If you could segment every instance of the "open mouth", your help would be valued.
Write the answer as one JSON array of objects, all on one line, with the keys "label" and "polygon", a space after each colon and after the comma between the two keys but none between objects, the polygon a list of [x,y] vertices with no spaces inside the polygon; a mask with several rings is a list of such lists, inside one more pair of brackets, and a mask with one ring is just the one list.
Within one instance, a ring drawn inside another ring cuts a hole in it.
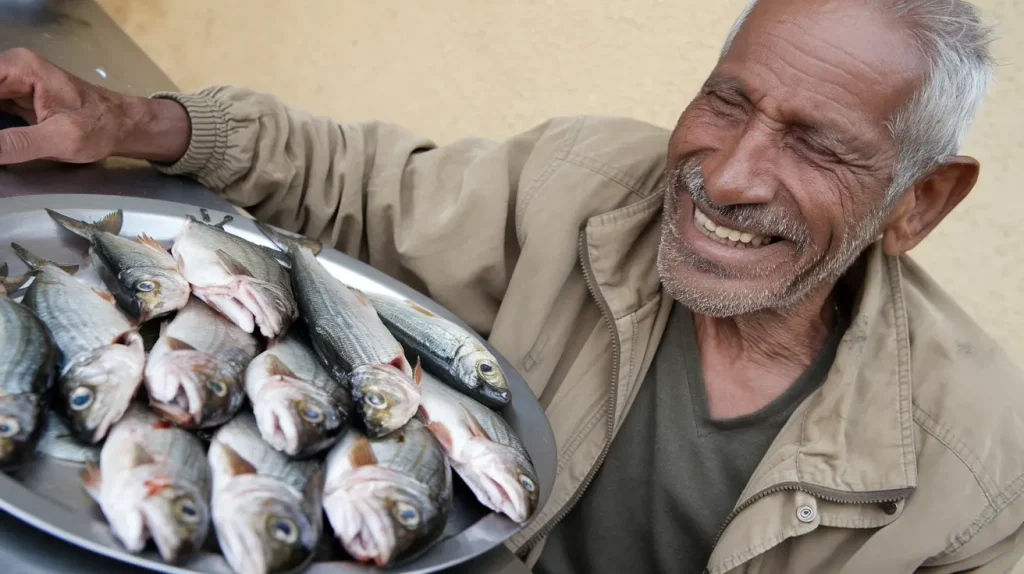
[{"label": "open mouth", "polygon": [[705,236],[719,243],[738,248],[758,248],[771,244],[779,239],[775,237],[760,235],[745,231],[734,229],[714,222],[698,208],[694,207],[693,221],[696,228]]}]

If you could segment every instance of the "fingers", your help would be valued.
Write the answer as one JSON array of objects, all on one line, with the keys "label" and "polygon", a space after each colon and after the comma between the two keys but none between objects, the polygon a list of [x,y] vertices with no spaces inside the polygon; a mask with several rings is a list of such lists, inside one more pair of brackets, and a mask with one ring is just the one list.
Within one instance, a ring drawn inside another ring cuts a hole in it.
[{"label": "fingers", "polygon": [[0,52],[0,100],[8,100],[29,97],[34,93],[34,79],[45,62],[42,58],[30,51],[20,48]]},{"label": "fingers", "polygon": [[75,138],[69,138],[69,127],[62,117],[56,117],[34,126],[13,128],[0,130],[0,165],[7,165],[43,159],[73,160],[74,142]]}]

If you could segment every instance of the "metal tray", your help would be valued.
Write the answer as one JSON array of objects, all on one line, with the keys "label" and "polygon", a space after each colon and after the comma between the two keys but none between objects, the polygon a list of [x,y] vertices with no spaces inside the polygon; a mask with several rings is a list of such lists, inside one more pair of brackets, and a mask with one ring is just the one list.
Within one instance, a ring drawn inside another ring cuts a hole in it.
[{"label": "metal tray", "polygon": [[[111,533],[97,505],[87,495],[78,482],[79,465],[39,455],[33,461],[7,475],[0,473],[0,507],[18,518],[68,542],[112,558],[161,572],[231,573],[230,569],[216,547],[212,530],[207,549],[176,565],[165,564],[151,544],[137,556],[126,551]],[[117,208],[124,211],[123,235],[132,237],[143,232],[169,246],[188,215],[202,217],[198,207],[158,200],[90,195],[36,195],[0,199],[0,259],[9,262],[12,274],[22,273],[24,266],[9,248],[14,240],[40,256],[59,262],[78,263],[86,259],[87,242],[61,230],[43,210],[49,207],[76,218],[94,220]],[[388,568],[388,572],[415,573],[435,572],[465,562],[502,544],[521,527],[502,515],[493,513],[478,503],[468,488],[456,478],[454,506],[442,539],[427,552],[413,560]],[[494,353],[508,376],[513,401],[501,413],[521,438],[536,467],[540,484],[539,509],[545,503],[553,486],[556,457],[552,431],[542,409],[526,383],[494,348],[480,339]],[[354,286],[377,294],[405,297],[467,328],[466,324],[432,300],[363,263],[337,251],[325,248],[319,258],[332,275]],[[380,572],[379,568],[340,560],[340,545],[325,536],[321,551],[305,573]],[[271,242],[246,218],[232,213],[234,219],[225,229],[251,241],[270,246]],[[229,214],[208,210],[209,218],[216,223]]]}]

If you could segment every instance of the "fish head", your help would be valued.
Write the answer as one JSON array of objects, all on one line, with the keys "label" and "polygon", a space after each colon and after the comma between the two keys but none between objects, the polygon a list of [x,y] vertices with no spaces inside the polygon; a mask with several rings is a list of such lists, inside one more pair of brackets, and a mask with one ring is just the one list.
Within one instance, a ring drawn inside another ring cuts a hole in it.
[{"label": "fish head", "polygon": [[244,395],[238,372],[224,361],[211,354],[196,350],[174,350],[153,362],[146,368],[146,384],[151,407],[162,416],[185,428],[204,428],[218,425],[226,421],[241,407]]},{"label": "fish head", "polygon": [[373,562],[379,567],[387,566],[436,540],[444,531],[447,519],[444,500],[430,494],[426,486],[406,475],[378,466],[368,466],[357,469],[349,475],[342,486],[325,498],[324,505],[339,541],[349,554],[361,562]]},{"label": "fish head", "polygon": [[119,303],[128,311],[142,322],[171,313],[184,307],[188,301],[191,291],[189,284],[177,269],[158,266],[140,266],[130,268],[121,273],[118,279],[122,288],[115,293]]},{"label": "fish head", "polygon": [[0,396],[0,468],[17,463],[23,457],[36,433],[37,422],[40,409],[38,397],[33,394],[25,393]]},{"label": "fish head", "polygon": [[338,408],[339,403],[323,392],[299,380],[273,380],[264,385],[252,399],[253,409],[258,427],[264,440],[274,448],[291,456],[305,456],[319,451],[336,441],[348,420],[348,415]]},{"label": "fish head", "polygon": [[94,445],[105,437],[110,427],[124,415],[141,381],[145,362],[145,353],[141,336],[133,331],[123,336],[119,342],[99,348],[90,355],[69,365],[60,379],[60,395],[71,430],[82,440]]},{"label": "fish head", "polygon": [[353,401],[370,438],[379,438],[404,426],[417,412],[420,402],[420,387],[406,374],[392,365],[369,365],[355,368],[350,376]]},{"label": "fish head", "polygon": [[458,464],[459,474],[481,502],[488,507],[501,512],[516,522],[523,523],[532,516],[539,502],[539,481],[533,465],[521,455],[512,449],[489,440],[473,438],[464,447],[463,453],[460,457],[465,462]]},{"label": "fish head", "polygon": [[271,572],[297,569],[310,560],[314,553],[321,533],[320,508],[308,514],[300,494],[294,489],[271,477],[252,475],[235,476],[218,494],[214,509],[218,540],[225,557],[235,572]]},{"label": "fish head", "polygon": [[503,371],[494,356],[481,345],[474,341],[462,345],[456,353],[455,367],[458,371],[460,380],[473,382],[476,392],[490,402],[499,405],[507,405],[511,397],[507,379]]},{"label": "fish head", "polygon": [[164,561],[172,562],[182,555],[196,551],[201,548],[209,532],[210,511],[206,496],[195,486],[183,483],[165,484],[151,484],[146,496],[139,505],[147,530],[151,535]]}]

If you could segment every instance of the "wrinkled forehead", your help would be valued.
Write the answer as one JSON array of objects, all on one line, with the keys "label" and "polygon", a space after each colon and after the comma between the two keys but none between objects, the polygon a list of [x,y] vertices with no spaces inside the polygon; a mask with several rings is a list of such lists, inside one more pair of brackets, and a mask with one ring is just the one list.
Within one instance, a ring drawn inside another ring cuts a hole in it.
[{"label": "wrinkled forehead", "polygon": [[883,128],[886,120],[908,100],[923,79],[926,63],[906,26],[879,3],[868,0],[836,2],[821,0],[761,0],[752,10],[729,51],[718,64],[712,76],[738,81],[753,102],[789,119],[800,121],[808,117],[830,119],[848,129]]}]

